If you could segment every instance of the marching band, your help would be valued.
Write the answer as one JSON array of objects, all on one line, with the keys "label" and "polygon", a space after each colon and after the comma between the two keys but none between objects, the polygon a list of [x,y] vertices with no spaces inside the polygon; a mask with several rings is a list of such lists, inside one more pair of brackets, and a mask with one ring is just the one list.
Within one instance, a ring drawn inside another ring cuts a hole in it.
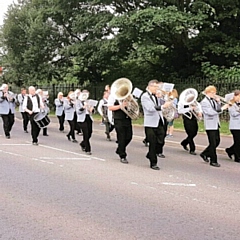
[{"label": "marching band", "polygon": [[[144,128],[146,136],[145,141],[145,145],[149,148],[146,157],[150,163],[150,168],[154,170],[159,170],[158,162],[158,158],[166,158],[163,152],[168,124],[174,120],[175,116],[179,114],[182,116],[183,124],[187,137],[181,141],[181,145],[190,155],[197,155],[194,139],[197,135],[198,131],[198,122],[203,120],[206,133],[208,140],[208,146],[200,153],[200,157],[214,167],[220,167],[216,150],[220,142],[220,125],[219,114],[228,109],[230,119],[229,124],[229,128],[233,138],[233,145],[225,149],[229,158],[234,158],[235,163],[240,161],[240,90],[235,90],[232,94],[230,101],[215,94],[217,90],[215,86],[209,86],[201,93],[205,96],[201,102],[197,102],[198,94],[197,89],[191,88],[186,89],[180,94],[177,106],[173,104],[173,87],[164,85],[157,80],[152,80],[148,82],[146,90],[139,98],[142,107],[144,120]],[[92,113],[94,113],[96,107],[104,121],[107,140],[111,141],[110,133],[115,129],[117,138],[116,142],[117,144],[116,153],[119,157],[121,163],[128,163],[127,156],[127,147],[131,141],[133,136],[132,120],[138,118],[139,114],[139,104],[132,94],[132,84],[130,80],[126,78],[120,78],[113,82],[112,86],[104,90],[103,98],[99,101],[89,99],[90,93],[86,90],[77,89],[68,93],[66,98],[62,92],[58,93],[57,97],[54,101],[55,109],[55,115],[57,116],[59,125],[59,131],[64,132],[64,125],[65,119],[69,124],[69,131],[66,138],[74,143],[78,142],[75,137],[75,130],[81,129],[83,136],[79,146],[88,155],[92,155],[90,140],[93,130],[93,122]],[[42,127],[44,135],[48,136],[47,131],[47,127],[51,120],[47,116],[49,111],[48,92],[40,90],[35,91],[35,87],[31,86],[28,89],[28,95],[26,89],[22,88],[20,93],[17,95],[8,90],[8,84],[3,84],[0,88],[0,113],[3,124],[3,130],[6,138],[10,140],[10,134],[14,124],[15,112],[15,104],[18,104],[23,120],[23,132],[28,133],[28,123],[30,120],[32,143],[34,145],[38,145],[39,133]]]}]

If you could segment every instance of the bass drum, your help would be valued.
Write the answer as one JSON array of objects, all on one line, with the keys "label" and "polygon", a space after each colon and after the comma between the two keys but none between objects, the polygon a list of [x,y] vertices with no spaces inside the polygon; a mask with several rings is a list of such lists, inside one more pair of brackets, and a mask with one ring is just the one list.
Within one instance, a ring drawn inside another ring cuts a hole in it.
[{"label": "bass drum", "polygon": [[49,125],[50,121],[49,117],[45,114],[47,113],[40,112],[34,116],[34,120],[40,129],[41,128],[45,128]]}]

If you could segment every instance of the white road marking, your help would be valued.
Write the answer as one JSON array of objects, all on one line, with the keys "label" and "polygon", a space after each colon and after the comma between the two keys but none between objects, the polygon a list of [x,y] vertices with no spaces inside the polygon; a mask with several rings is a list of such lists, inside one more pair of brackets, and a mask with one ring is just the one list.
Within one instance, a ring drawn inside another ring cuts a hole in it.
[{"label": "white road marking", "polygon": [[57,148],[44,145],[42,145],[42,144],[38,146],[42,147],[55,150],[58,151],[67,153],[79,156],[83,156],[84,158],[93,159],[101,161],[106,161],[106,160],[101,158],[95,157],[93,157],[89,156],[89,157],[84,154],[74,152],[70,151]]},{"label": "white road marking", "polygon": [[22,156],[24,155],[18,154],[16,154],[14,153],[1,150],[0,151],[1,152],[11,155],[16,156]]},{"label": "white road marking", "polygon": [[71,158],[57,157],[39,157],[40,159],[51,160],[49,159],[58,160],[92,160],[89,158]]},{"label": "white road marking", "polygon": [[197,186],[195,185],[197,184],[192,184],[178,183],[163,182],[160,184],[165,185],[176,186],[180,186],[193,187]]},{"label": "white road marking", "polygon": [[10,143],[12,144],[8,143],[10,144],[5,143],[1,144],[0,145],[1,146],[28,146],[33,144],[27,143],[29,144],[16,144]]}]

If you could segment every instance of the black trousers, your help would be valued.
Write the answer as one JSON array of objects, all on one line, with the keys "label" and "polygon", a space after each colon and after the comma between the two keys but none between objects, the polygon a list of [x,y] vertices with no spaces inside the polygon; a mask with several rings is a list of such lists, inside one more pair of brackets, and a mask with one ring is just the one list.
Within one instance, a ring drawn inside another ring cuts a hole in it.
[{"label": "black trousers", "polygon": [[240,130],[234,129],[235,130],[230,130],[233,137],[233,145],[231,147],[227,148],[228,152],[232,155],[234,155],[235,161],[239,162],[240,160]]},{"label": "black trousers", "polygon": [[76,113],[74,113],[74,117],[73,120],[68,120],[68,122],[70,127],[69,134],[68,132],[67,136],[71,136],[74,141],[75,137],[75,129],[77,121],[77,117]]},{"label": "black trousers", "polygon": [[90,114],[86,114],[86,118],[85,118],[84,122],[78,122],[79,127],[82,131],[83,135],[83,140],[80,144],[82,148],[84,148],[86,152],[91,152],[91,148],[90,139],[92,135],[92,121],[89,115]]},{"label": "black trousers", "polygon": [[13,115],[10,111],[8,114],[1,114],[2,119],[3,123],[3,128],[5,135],[6,136],[10,136],[10,133],[12,129],[12,127],[15,121],[14,114]]},{"label": "black trousers", "polygon": [[30,122],[31,126],[31,130],[32,142],[38,143],[38,137],[41,129],[34,120],[34,116],[38,113],[34,113],[31,115],[29,115]]},{"label": "black trousers", "polygon": [[59,131],[63,131],[64,129],[65,114],[64,111],[61,116],[57,116],[59,123]]},{"label": "black trousers", "polygon": [[117,138],[118,146],[116,152],[119,156],[121,158],[126,158],[127,154],[126,152],[126,148],[131,141],[132,139],[133,132],[132,127],[132,123],[130,118],[126,118],[124,119],[114,119],[114,126],[117,134]]},{"label": "black trousers", "polygon": [[22,117],[23,121],[23,127],[24,131],[27,131],[27,127],[29,122],[29,114],[26,112],[21,112]]},{"label": "black trousers", "polygon": [[197,134],[198,130],[198,123],[196,118],[195,117],[190,119],[186,117],[183,117],[183,121],[185,132],[186,130],[187,137],[181,143],[182,146],[187,146],[189,143],[190,151],[193,152],[194,152],[196,148],[195,146],[194,139]]},{"label": "black trousers", "polygon": [[217,163],[217,158],[216,149],[218,146],[220,142],[220,134],[219,129],[215,130],[206,130],[206,131],[208,138],[209,144],[207,148],[202,152],[202,154],[208,157],[210,157],[210,162],[213,163]]},{"label": "black trousers", "polygon": [[157,154],[159,154],[163,153],[163,147],[165,143],[165,140],[167,128],[167,124],[163,124],[162,120],[160,120],[159,123],[158,127],[154,128],[155,127],[145,127],[146,138],[148,139],[149,145],[149,150],[146,156],[149,159],[151,167],[157,164]]},{"label": "black trousers", "polygon": [[103,123],[105,124],[105,132],[107,135],[111,132],[113,131],[114,127],[115,126],[111,124],[108,120],[109,119],[104,119]]}]

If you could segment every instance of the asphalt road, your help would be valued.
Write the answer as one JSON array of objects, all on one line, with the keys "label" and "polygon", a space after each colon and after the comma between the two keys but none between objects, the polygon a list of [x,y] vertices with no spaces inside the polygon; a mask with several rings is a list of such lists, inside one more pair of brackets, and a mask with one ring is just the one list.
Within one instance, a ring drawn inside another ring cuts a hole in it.
[{"label": "asphalt road", "polygon": [[[94,123],[94,131],[91,141],[93,154],[89,156],[84,154],[77,143],[73,143],[67,140],[66,133],[60,133],[57,128],[56,118],[51,118],[52,122],[49,127],[49,136],[45,137],[40,134],[39,141],[39,146],[32,146],[30,134],[22,132],[22,122],[17,118],[10,139],[6,140],[0,127],[0,239],[7,240],[21,239],[32,240],[89,240],[93,239],[114,240],[163,240],[167,239],[182,240],[198,240],[209,239],[232,240],[239,239],[240,233],[239,225],[240,221],[239,198],[240,198],[239,181],[240,165],[228,159],[223,151],[225,146],[231,144],[231,137],[223,137],[218,152],[221,168],[215,168],[202,161],[199,155],[193,156],[184,151],[178,143],[184,136],[184,132],[174,132],[174,137],[168,140],[164,149],[165,159],[159,159],[160,171],[155,171],[149,168],[149,164],[145,157],[147,149],[142,143],[144,136],[142,127],[134,127],[134,137],[128,148],[128,156],[129,164],[121,164],[115,152],[116,145],[114,133],[111,142],[105,140],[104,129],[99,123]],[[206,137],[203,133],[196,138],[198,154],[207,142]],[[76,136],[80,142],[82,136]],[[66,132],[68,127],[66,122]]]}]

